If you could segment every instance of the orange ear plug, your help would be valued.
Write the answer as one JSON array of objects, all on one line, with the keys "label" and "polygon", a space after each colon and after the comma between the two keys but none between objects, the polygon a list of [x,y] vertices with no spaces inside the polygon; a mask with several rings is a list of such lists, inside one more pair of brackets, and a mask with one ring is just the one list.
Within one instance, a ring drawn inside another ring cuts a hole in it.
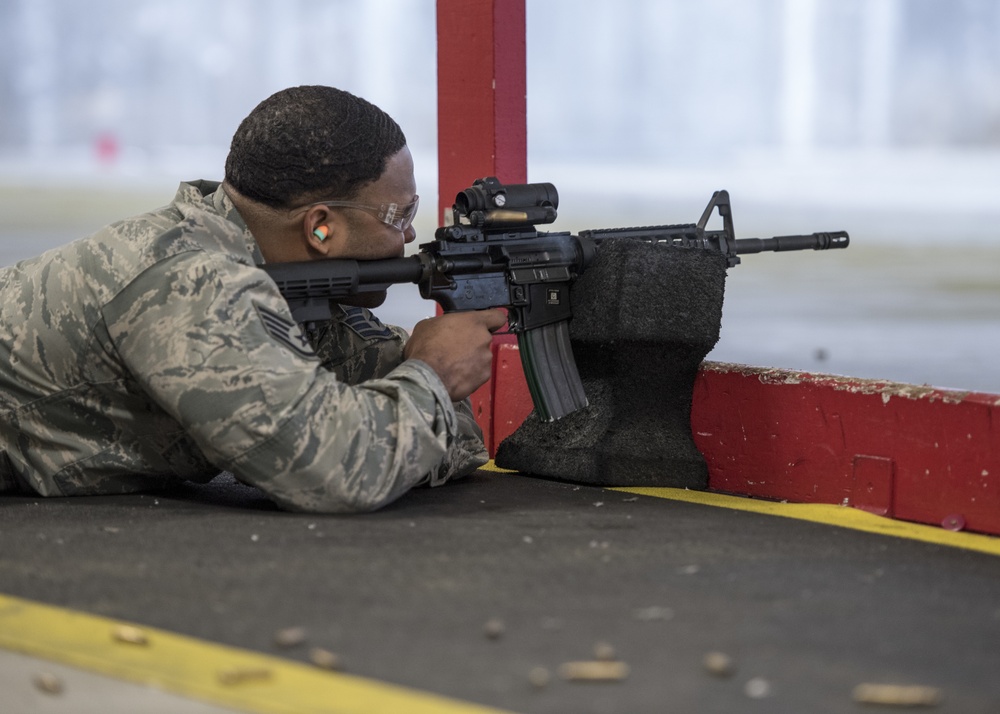
[{"label": "orange ear plug", "polygon": [[327,226],[321,225],[313,231],[313,235],[320,241],[325,241],[327,237],[329,232]]}]

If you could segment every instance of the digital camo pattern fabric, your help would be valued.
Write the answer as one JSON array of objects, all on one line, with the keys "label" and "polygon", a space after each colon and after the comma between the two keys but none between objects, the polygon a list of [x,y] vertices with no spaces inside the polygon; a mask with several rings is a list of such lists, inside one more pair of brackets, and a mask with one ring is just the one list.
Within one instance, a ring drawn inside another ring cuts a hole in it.
[{"label": "digital camo pattern fabric", "polygon": [[[400,327],[383,325],[372,312],[364,308],[337,305],[333,319],[306,333],[323,365],[330,370],[343,382],[353,385],[385,377],[403,361],[403,351],[408,334]],[[458,425],[456,437],[442,465],[430,473],[419,483],[434,486],[471,473],[487,462],[489,457],[484,445],[481,431],[474,418],[470,399],[454,404]]]},{"label": "digital camo pattern fabric", "polygon": [[441,382],[428,366],[412,359],[353,387],[324,367],[313,345],[294,324],[286,325],[283,340],[276,336],[273,316],[291,321],[289,310],[271,280],[254,265],[262,261],[257,246],[227,195],[213,182],[182,183],[172,204],[146,215],[116,223],[91,236],[0,271],[0,321],[7,327],[0,341],[0,479],[0,487],[14,484],[43,495],[127,493],[161,487],[179,479],[207,481],[224,469],[265,491],[287,509],[332,512],[374,510],[447,467],[449,454],[462,442],[459,418]]}]

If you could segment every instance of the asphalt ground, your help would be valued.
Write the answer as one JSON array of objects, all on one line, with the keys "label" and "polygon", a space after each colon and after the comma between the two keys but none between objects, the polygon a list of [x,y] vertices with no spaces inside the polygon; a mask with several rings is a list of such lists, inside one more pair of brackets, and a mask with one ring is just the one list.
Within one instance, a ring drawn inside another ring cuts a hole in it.
[{"label": "asphalt ground", "polygon": [[[211,483],[156,494],[68,499],[0,497],[0,593],[155,628],[306,664],[311,646],[336,652],[346,673],[465,701],[523,713],[698,712],[854,712],[871,710],[851,697],[855,686],[866,683],[932,686],[943,694],[935,711],[969,714],[1000,711],[1000,557],[987,553],[745,511],[484,471],[438,489],[418,489],[383,511],[361,516],[319,516],[278,512],[262,494],[223,475]],[[575,682],[560,678],[561,664],[610,656],[628,665],[628,676],[619,682]],[[735,671],[727,678],[711,674],[702,660],[715,650],[731,657]],[[2,669],[0,679],[7,694],[24,688],[23,670]],[[303,643],[280,648],[274,633],[289,627],[302,627]],[[72,705],[72,687],[59,696]]]}]

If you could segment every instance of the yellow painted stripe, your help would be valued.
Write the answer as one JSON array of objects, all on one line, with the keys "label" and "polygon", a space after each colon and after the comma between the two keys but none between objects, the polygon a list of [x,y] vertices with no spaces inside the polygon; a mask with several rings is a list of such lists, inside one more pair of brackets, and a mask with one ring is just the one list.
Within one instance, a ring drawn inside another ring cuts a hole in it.
[{"label": "yellow painted stripe", "polygon": [[518,472],[514,470],[505,469],[500,467],[495,464],[494,460],[491,459],[484,465],[480,467],[480,470],[496,473],[516,474]]},{"label": "yellow painted stripe", "polygon": [[993,555],[1000,555],[1000,538],[972,533],[950,531],[942,528],[918,524],[875,515],[852,507],[828,504],[782,503],[714,493],[671,488],[617,487],[612,490],[648,496],[808,521],[885,535],[977,551]]},{"label": "yellow painted stripe", "polygon": [[[337,673],[246,650],[216,644],[160,630],[6,596],[0,594],[0,646],[5,649],[81,668],[95,673],[152,686],[181,695],[248,712],[267,714],[301,714],[305,712],[347,714],[501,714],[498,710],[341,673]],[[125,623],[142,629],[148,644],[130,644],[117,640],[112,634]],[[248,675],[240,682],[224,684],[226,673],[242,672]]]},{"label": "yellow painted stripe", "polygon": [[[942,528],[908,522],[879,516],[854,508],[828,504],[784,503],[751,499],[746,497],[724,495],[719,493],[670,488],[626,487],[614,487],[613,490],[666,499],[682,501],[820,523],[874,533],[976,551],[1000,556],[1000,538],[973,533],[949,531]],[[497,467],[492,460],[482,469],[493,473],[518,473]]]}]

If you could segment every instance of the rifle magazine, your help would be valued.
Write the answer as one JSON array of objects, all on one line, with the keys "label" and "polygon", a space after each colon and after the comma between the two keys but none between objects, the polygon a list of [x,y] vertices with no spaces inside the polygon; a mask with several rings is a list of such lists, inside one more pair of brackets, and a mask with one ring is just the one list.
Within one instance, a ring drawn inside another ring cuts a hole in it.
[{"label": "rifle magazine", "polygon": [[577,368],[573,354],[569,334],[568,319],[518,333],[518,341],[524,373],[536,412],[542,421],[554,421],[588,405],[587,398]]}]

